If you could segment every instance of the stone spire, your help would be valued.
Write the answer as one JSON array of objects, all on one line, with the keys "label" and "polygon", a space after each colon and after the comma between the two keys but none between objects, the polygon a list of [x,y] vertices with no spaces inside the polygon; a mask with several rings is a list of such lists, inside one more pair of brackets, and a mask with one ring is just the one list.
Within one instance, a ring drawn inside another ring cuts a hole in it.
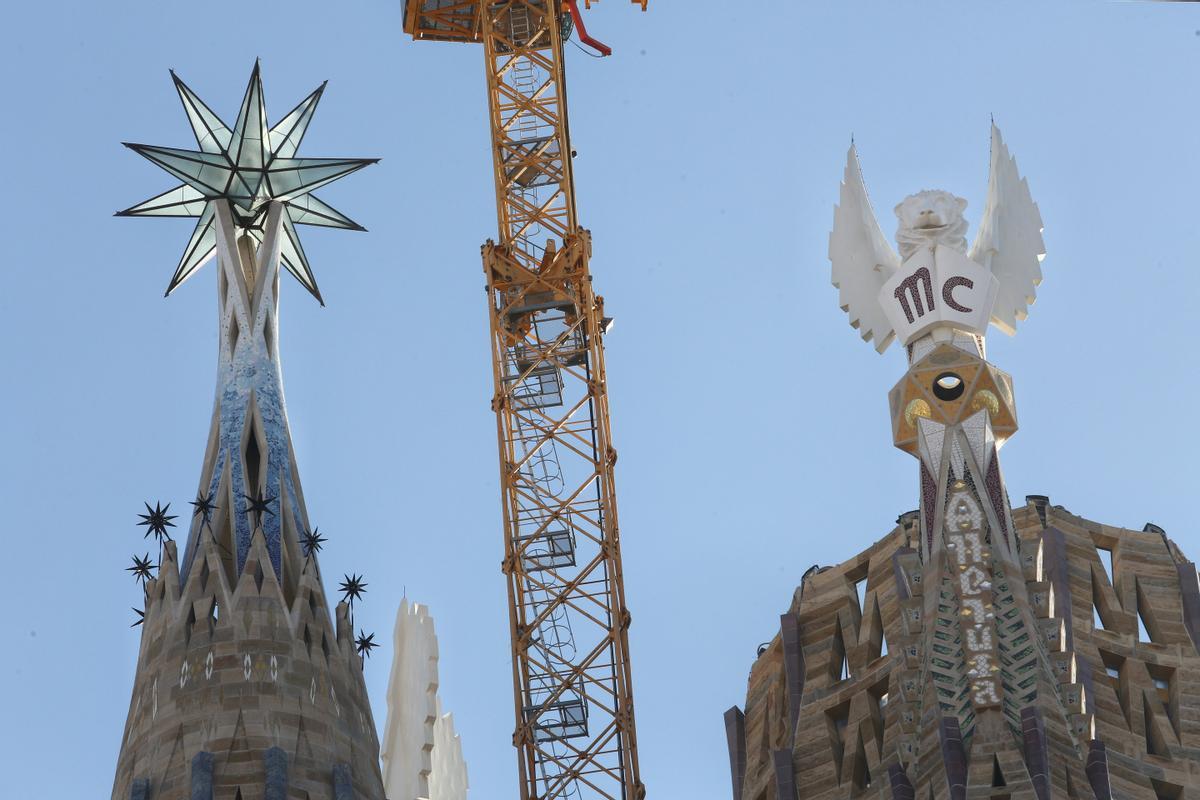
[{"label": "stone spire", "polygon": [[[158,578],[147,583],[141,649],[112,794],[113,800],[186,800],[384,799],[376,735],[347,604],[340,603],[330,615],[295,461],[284,404],[278,342],[278,295],[281,264],[319,298],[293,222],[352,227],[307,192],[370,162],[363,160],[298,159],[293,156],[321,93],[319,89],[273,128],[268,128],[257,64],[236,123],[231,130],[176,78],[201,151],[133,147],[186,183],[123,213],[201,217],[168,292],[216,255],[220,344],[214,413],[194,514],[183,559],[169,540],[163,547]],[[327,209],[322,222],[310,216],[316,208]]]}]

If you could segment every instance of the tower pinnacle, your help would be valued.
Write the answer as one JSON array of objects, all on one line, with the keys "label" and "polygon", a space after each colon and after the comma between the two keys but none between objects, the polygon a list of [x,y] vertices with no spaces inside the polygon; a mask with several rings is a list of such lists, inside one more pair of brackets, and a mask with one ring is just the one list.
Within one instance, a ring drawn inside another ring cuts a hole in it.
[{"label": "tower pinnacle", "polygon": [[272,127],[268,127],[260,67],[256,61],[235,123],[231,129],[172,71],[172,76],[200,150],[188,150],[136,144],[126,145],[183,181],[180,185],[117,214],[124,216],[191,216],[199,219],[167,290],[167,295],[217,255],[220,346],[213,432],[197,496],[204,501],[203,513],[194,514],[181,567],[186,579],[201,531],[211,529],[233,558],[231,577],[242,570],[254,528],[262,527],[272,567],[279,578],[285,549],[295,558],[301,535],[310,529],[294,465],[284,403],[278,348],[278,269],[282,263],[319,302],[322,298],[296,231],[296,223],[364,231],[362,227],[311,194],[315,190],[378,160],[299,158],[295,156],[326,85],[322,84]]},{"label": "tower pinnacle", "polygon": [[366,229],[311,194],[315,190],[379,160],[370,159],[295,158],[326,84],[322,84],[272,127],[268,127],[259,62],[255,63],[234,127],[230,129],[172,70],[171,74],[199,146],[199,151],[128,143],[124,144],[184,182],[177,186],[116,214],[120,216],[199,217],[198,222],[166,291],[167,296],[203,266],[216,252],[218,234],[217,207],[224,204],[236,226],[261,245],[267,234],[267,219],[272,203],[280,203],[285,210],[280,219],[285,235],[279,245],[281,262],[318,301],[324,304],[296,231],[295,223],[362,231]]},{"label": "tower pinnacle", "polygon": [[[1036,636],[1039,624],[1028,607],[1025,587],[1004,577],[1021,571],[1021,559],[997,451],[1017,427],[1011,378],[985,361],[985,336],[990,322],[1011,335],[1018,319],[1023,319],[1041,280],[1042,221],[1026,185],[993,123],[989,195],[974,245],[967,250],[965,200],[944,191],[923,190],[896,204],[898,255],[886,244],[872,216],[852,147],[829,245],[835,283],[853,320],[867,320],[881,352],[894,336],[906,347],[910,369],[889,394],[894,444],[920,460],[920,559],[929,588],[923,613],[956,636],[961,648],[925,662],[923,669],[967,687],[957,704],[942,703],[939,713],[964,736],[997,748],[1010,743],[1031,697],[1013,691],[1012,659],[1006,658],[1014,637]],[[1050,671],[1049,653],[1043,648],[1029,648],[1031,666]],[[997,625],[997,610],[1004,608],[1006,625]],[[927,654],[934,651],[932,640],[922,643]]]},{"label": "tower pinnacle", "polygon": [[1009,503],[997,450],[1018,428],[1010,377],[986,361],[984,336],[990,323],[1010,334],[1026,314],[1041,277],[1041,218],[1025,183],[993,125],[990,187],[975,244],[967,251],[964,201],[944,191],[920,191],[897,205],[899,254],[892,250],[872,214],[852,146],[829,248],[840,303],[855,328],[881,351],[895,338],[907,349],[908,369],[889,395],[894,445],[918,459],[920,509],[899,515],[894,530],[841,564],[806,571],[773,640],[759,648],[750,676],[745,712],[734,706],[725,717],[735,798],[1016,798],[1098,800],[1180,797],[1197,782],[1200,760],[1179,720],[1195,716],[1196,696],[1181,687],[1200,669],[1200,594],[1194,565],[1156,525],[1137,532],[1085,520],[1033,494],[1022,509]]},{"label": "tower pinnacle", "polygon": [[339,603],[331,616],[315,554],[322,540],[308,520],[286,416],[278,344],[279,269],[283,265],[320,301],[320,296],[294,224],[363,229],[312,195],[311,191],[374,162],[368,159],[309,159],[294,156],[324,87],[313,92],[273,127],[268,127],[259,69],[256,63],[235,125],[227,126],[172,73],[200,150],[128,145],[184,182],[119,214],[130,216],[191,216],[200,218],[168,287],[168,294],[215,255],[217,266],[219,353],[212,425],[182,560],[165,529],[173,524],[166,508],[147,508],[144,524],[164,536],[158,576],[145,581],[145,607],[138,667],[113,790],[113,800],[234,797],[384,800],[377,741],[347,604]]}]

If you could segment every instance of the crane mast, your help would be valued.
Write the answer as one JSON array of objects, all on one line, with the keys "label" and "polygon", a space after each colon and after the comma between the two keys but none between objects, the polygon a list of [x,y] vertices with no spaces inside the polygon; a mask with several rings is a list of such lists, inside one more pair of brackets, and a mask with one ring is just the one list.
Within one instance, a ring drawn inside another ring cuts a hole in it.
[{"label": "crane mast", "polygon": [[579,11],[571,0],[407,0],[404,29],[415,38],[482,43],[485,55],[499,234],[482,247],[492,346],[504,534],[503,570],[508,582],[515,716],[513,743],[518,751],[521,800],[639,800],[646,794],[639,775],[628,642],[629,613],[625,603],[613,469],[618,457],[612,443],[602,337],[609,322],[589,271],[590,233],[577,225],[562,46]]}]

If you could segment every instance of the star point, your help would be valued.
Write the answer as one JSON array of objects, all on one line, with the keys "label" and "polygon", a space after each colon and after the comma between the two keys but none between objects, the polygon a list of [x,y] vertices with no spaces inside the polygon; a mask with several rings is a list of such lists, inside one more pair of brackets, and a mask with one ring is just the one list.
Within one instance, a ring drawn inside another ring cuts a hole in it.
[{"label": "star point", "polygon": [[347,602],[352,606],[355,600],[360,600],[365,593],[367,584],[362,580],[364,575],[351,573],[350,575],[344,575],[344,581],[340,583],[339,588],[343,595],[343,600]]},{"label": "star point", "polygon": [[175,527],[173,521],[178,515],[169,515],[170,502],[164,508],[158,501],[153,509],[145,501],[146,514],[137,514],[142,520],[137,524],[146,527],[145,538],[153,534],[160,545],[164,540],[168,541],[172,538],[166,528]]},{"label": "star point", "polygon": [[274,517],[274,513],[269,506],[278,498],[274,496],[264,496],[260,489],[255,496],[247,495],[243,495],[248,504],[242,513],[255,514],[255,527],[261,527],[262,516],[264,512]]},{"label": "star point", "polygon": [[136,581],[144,585],[149,580],[153,578],[153,570],[156,566],[151,563],[149,552],[142,557],[132,556],[132,566],[125,568],[128,571],[132,573]]},{"label": "star point", "polygon": [[314,553],[319,553],[323,545],[326,541],[326,537],[319,534],[319,528],[315,528],[311,531],[306,531],[301,537],[301,546],[306,558],[311,557]]},{"label": "star point", "polygon": [[193,517],[201,516],[201,526],[211,524],[211,513],[217,509],[214,499],[214,492],[210,492],[206,495],[198,493],[196,500],[189,502],[194,508]]},{"label": "star point", "polygon": [[380,646],[374,641],[375,633],[367,634],[360,628],[360,633],[355,642],[356,649],[360,656],[369,658],[372,650]]}]

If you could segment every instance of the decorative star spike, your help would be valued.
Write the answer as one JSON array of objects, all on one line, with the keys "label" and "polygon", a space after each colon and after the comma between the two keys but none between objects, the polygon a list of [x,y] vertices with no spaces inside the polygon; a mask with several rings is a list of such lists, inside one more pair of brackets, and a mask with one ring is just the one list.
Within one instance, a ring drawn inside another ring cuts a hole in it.
[{"label": "decorative star spike", "polygon": [[213,511],[217,508],[214,501],[214,493],[210,492],[207,496],[198,493],[196,500],[189,502],[194,508],[193,517],[202,516],[201,525],[210,525],[211,516]]},{"label": "decorative star spike", "polygon": [[151,562],[148,552],[144,557],[132,556],[133,565],[126,568],[126,571],[130,571],[138,582],[144,585],[146,581],[153,577],[152,570],[156,567]]},{"label": "decorative star spike", "polygon": [[352,607],[354,600],[359,600],[365,592],[367,584],[362,581],[363,575],[344,575],[345,580],[340,584],[339,589],[343,594],[343,600],[349,602]]},{"label": "decorative star spike", "polygon": [[244,495],[248,503],[247,508],[243,510],[243,513],[251,513],[255,514],[255,527],[261,527],[262,514],[266,513],[274,516],[274,512],[268,506],[278,498],[272,496],[264,498],[261,489],[256,496]]},{"label": "decorative star spike", "polygon": [[130,608],[137,616],[135,622],[130,625],[130,627],[135,627],[143,624],[145,615],[145,611],[135,608]]},{"label": "decorative star spike", "polygon": [[379,160],[294,157],[326,85],[322,84],[274,126],[268,127],[259,64],[256,60],[234,127],[227,126],[172,70],[171,75],[196,138],[199,151],[128,143],[124,144],[184,182],[180,185],[120,212],[118,216],[198,217],[198,222],[166,291],[166,296],[200,269],[216,251],[215,202],[228,202],[238,225],[261,242],[265,218],[271,202],[284,203],[284,235],[281,246],[281,262],[318,301],[324,304],[294,225],[301,224],[361,231],[366,229],[310,193]]},{"label": "decorative star spike", "polygon": [[369,658],[371,650],[379,646],[374,640],[374,633],[367,635],[360,628],[360,633],[355,642],[356,649],[360,656]]},{"label": "decorative star spike", "polygon": [[327,538],[319,535],[319,528],[315,528],[311,531],[305,532],[301,537],[301,546],[306,557],[309,557],[321,550]]},{"label": "decorative star spike", "polygon": [[137,524],[147,527],[144,538],[153,534],[158,542],[172,538],[167,530],[168,527],[175,527],[173,521],[178,515],[167,515],[170,507],[169,502],[164,508],[159,502],[152,510],[148,503],[144,503],[148,514],[138,514],[142,521]]}]

